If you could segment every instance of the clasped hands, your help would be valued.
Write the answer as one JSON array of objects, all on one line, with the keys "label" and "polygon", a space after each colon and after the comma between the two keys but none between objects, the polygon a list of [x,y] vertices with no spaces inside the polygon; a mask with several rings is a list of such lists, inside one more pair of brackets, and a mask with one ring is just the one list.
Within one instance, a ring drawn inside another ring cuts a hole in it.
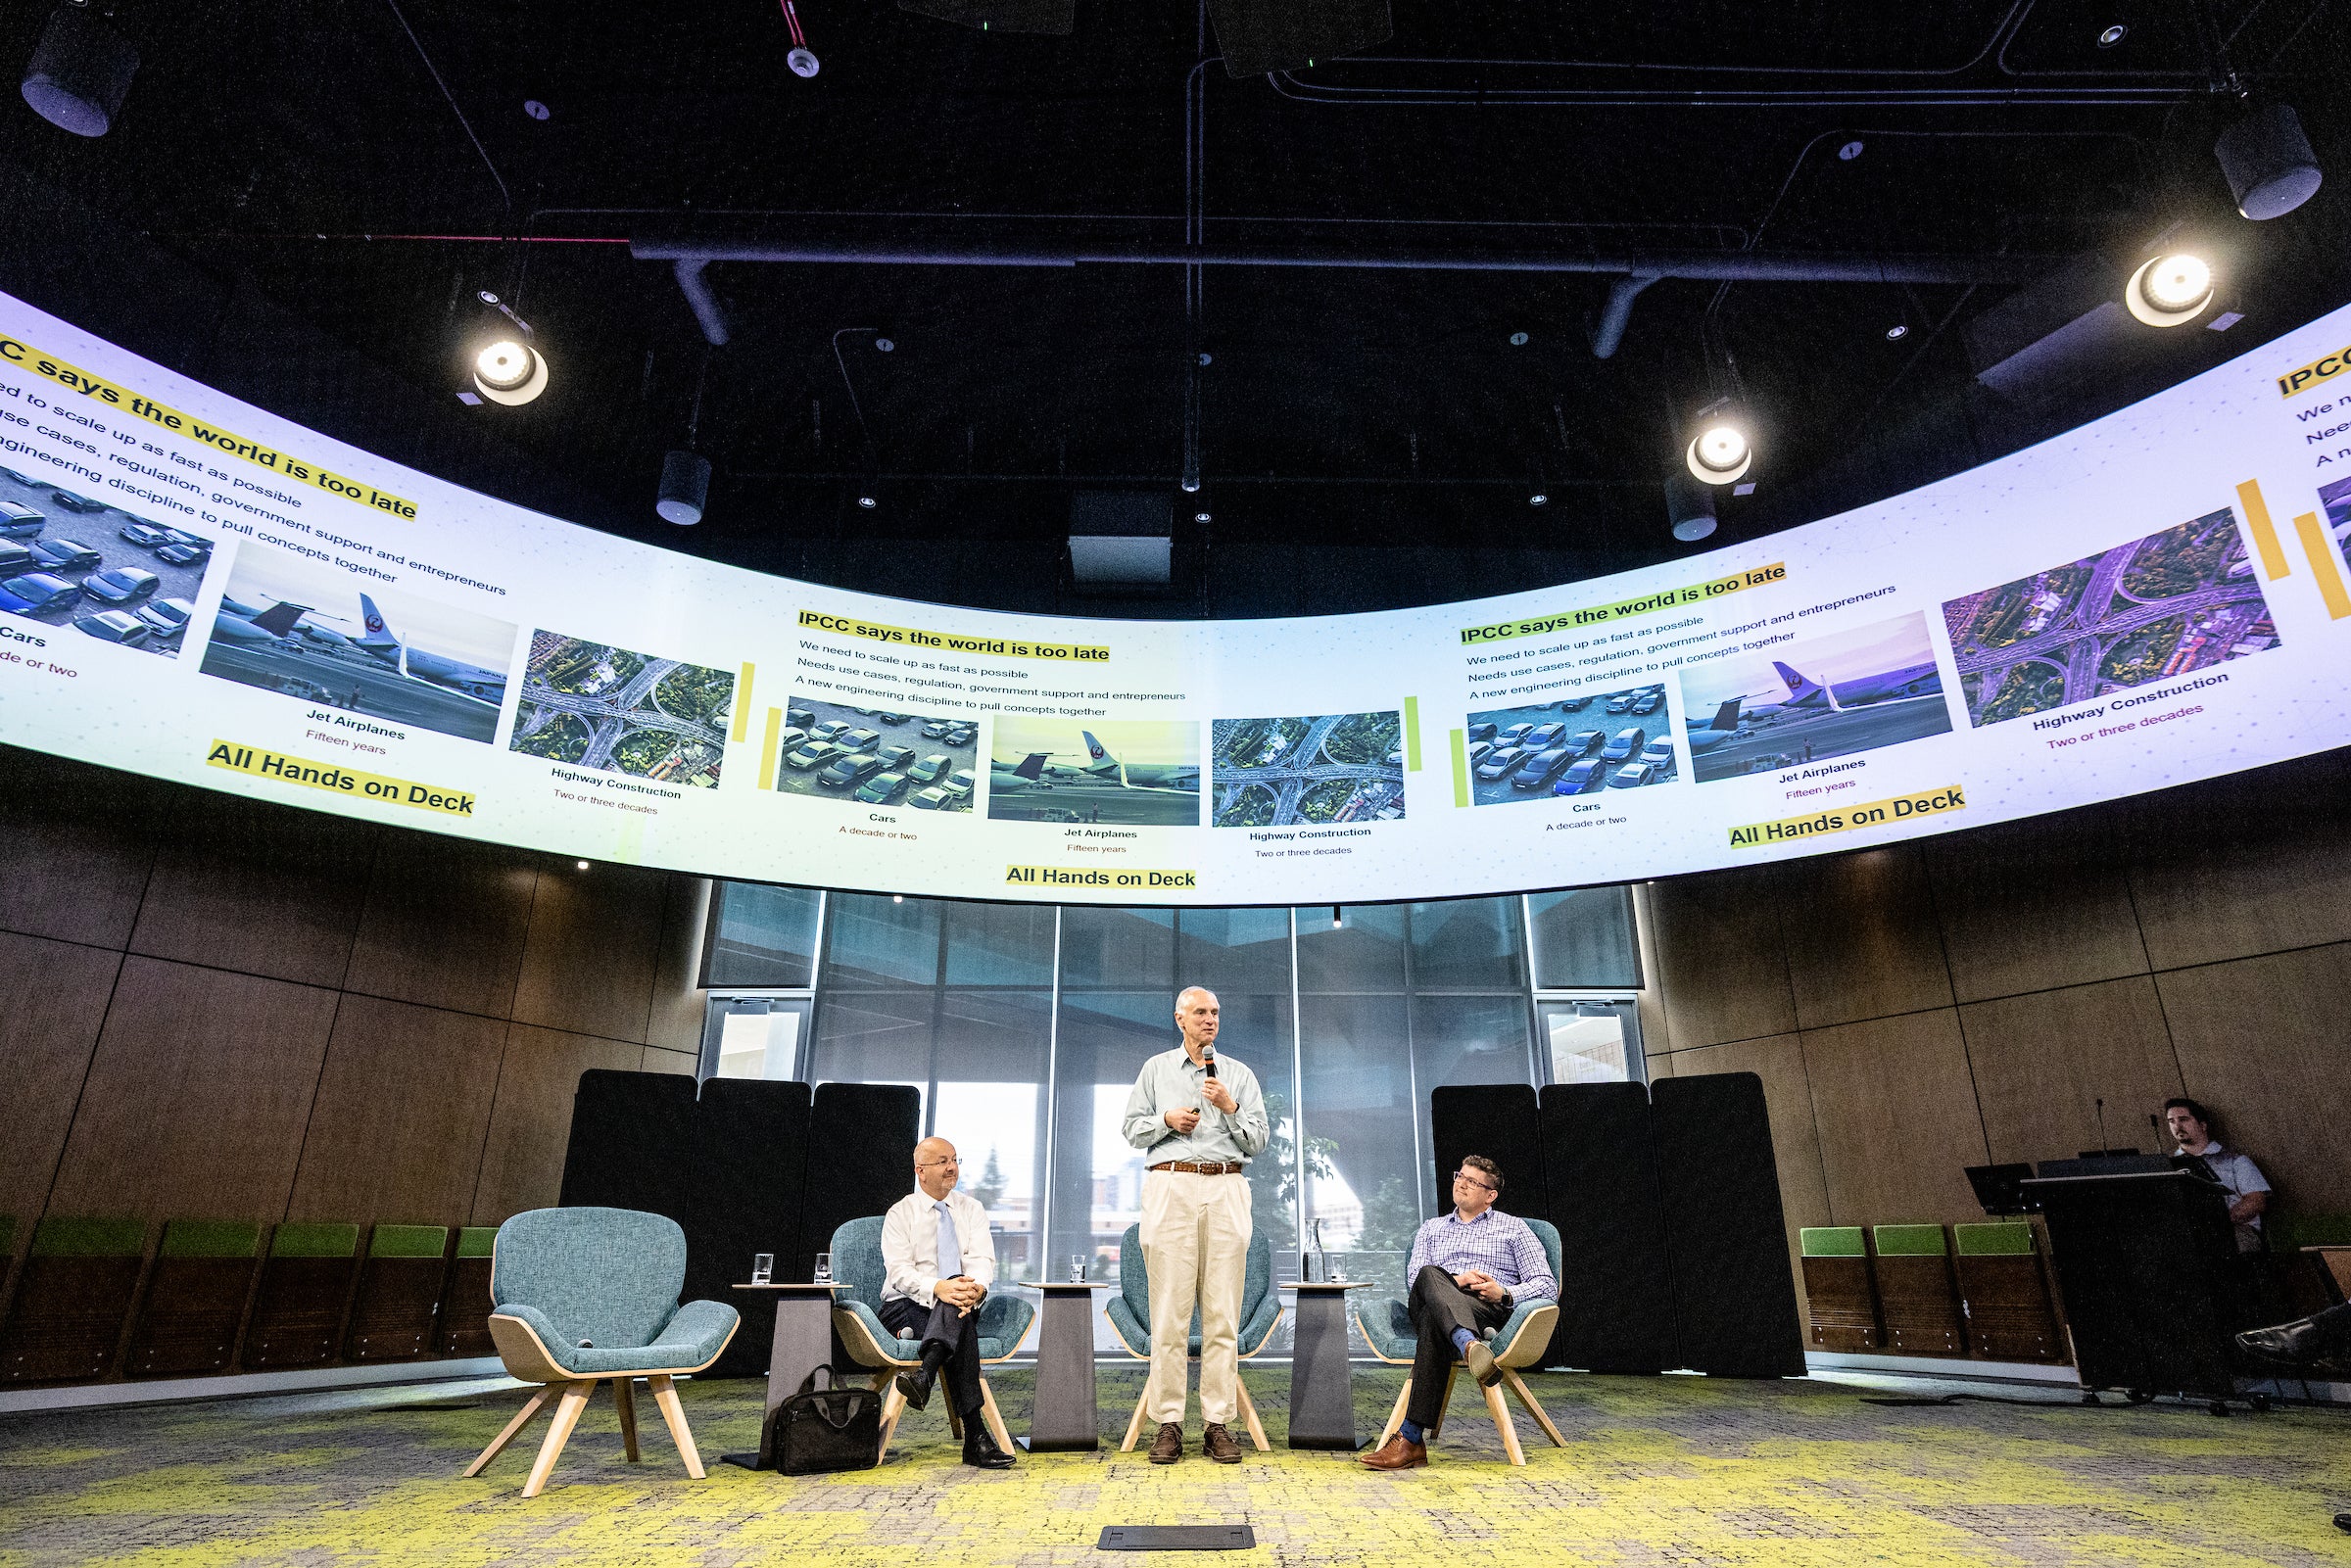
[{"label": "clasped hands", "polygon": [[968,1276],[961,1275],[936,1282],[934,1293],[936,1299],[957,1308],[959,1315],[965,1315],[978,1307],[985,1295],[985,1287]]},{"label": "clasped hands", "polygon": [[[1205,1079],[1202,1086],[1204,1100],[1228,1115],[1237,1112],[1237,1102],[1230,1090],[1220,1079]],[[1163,1120],[1178,1135],[1189,1135],[1196,1127],[1201,1117],[1200,1108],[1195,1107],[1174,1110],[1164,1114]]]},{"label": "clasped hands", "polygon": [[1462,1289],[1490,1304],[1497,1303],[1507,1294],[1506,1288],[1485,1271],[1474,1269],[1453,1276],[1455,1283]]}]

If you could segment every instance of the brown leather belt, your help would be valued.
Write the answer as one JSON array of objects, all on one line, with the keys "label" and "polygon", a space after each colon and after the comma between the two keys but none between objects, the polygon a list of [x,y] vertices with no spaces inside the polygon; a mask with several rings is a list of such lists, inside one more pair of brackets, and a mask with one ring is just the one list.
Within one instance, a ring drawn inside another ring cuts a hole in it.
[{"label": "brown leather belt", "polygon": [[1168,1162],[1149,1165],[1148,1169],[1156,1171],[1172,1171],[1214,1175],[1242,1173],[1246,1166],[1241,1163],[1214,1164],[1201,1164],[1185,1162]]}]

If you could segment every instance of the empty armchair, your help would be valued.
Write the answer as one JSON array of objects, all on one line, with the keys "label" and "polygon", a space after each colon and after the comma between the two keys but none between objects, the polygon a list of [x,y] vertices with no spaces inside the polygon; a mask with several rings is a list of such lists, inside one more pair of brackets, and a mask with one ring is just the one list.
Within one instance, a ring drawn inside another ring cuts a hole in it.
[{"label": "empty armchair", "polygon": [[510,1376],[543,1386],[464,1473],[478,1476],[551,1399],[560,1399],[522,1496],[535,1497],[543,1489],[598,1382],[610,1380],[629,1462],[639,1460],[632,1380],[645,1377],[692,1477],[705,1475],[672,1379],[701,1370],[716,1360],[740,1325],[736,1308],[710,1300],[678,1305],[686,1264],[685,1233],[676,1222],[660,1215],[609,1208],[531,1210],[501,1226],[492,1260],[490,1333]]},{"label": "empty armchair", "polygon": [[[1110,1298],[1104,1310],[1128,1354],[1147,1362],[1150,1353],[1149,1284],[1138,1226],[1128,1226],[1122,1239],[1119,1293]],[[1270,1339],[1282,1311],[1273,1282],[1270,1242],[1263,1230],[1253,1230],[1247,1256],[1236,1336],[1237,1357],[1246,1361],[1261,1353]],[[1243,1378],[1235,1378],[1239,1410],[1256,1449],[1265,1451],[1271,1448]],[[1129,1451],[1138,1442],[1144,1424],[1148,1388],[1139,1396],[1121,1449]],[[1196,1305],[1190,1324],[1188,1354],[1195,1360],[1202,1351],[1201,1315]]]},{"label": "empty armchair", "polygon": [[[1486,1335],[1504,1381],[1558,1448],[1565,1441],[1522,1380],[1520,1369],[1538,1363],[1549,1346],[1559,1313],[1556,1302],[1535,1298],[1519,1302],[1509,1319]],[[1410,1366],[1414,1361],[1417,1337],[1409,1312],[1410,1279],[1403,1294],[1357,1303],[1357,1322],[1374,1355],[1386,1363]],[[1512,1466],[1524,1466],[1523,1451],[1500,1385],[1481,1391]],[[1559,1275],[1562,1245],[1558,1229],[1546,1220],[1528,1217],[1526,1223],[1544,1249],[1555,1279]],[[1412,1393],[1409,1374],[1376,1446],[1384,1446],[1403,1424]],[[1461,1363],[1448,1370],[1447,1402]]]},{"label": "empty armchair", "polygon": [[[833,1312],[834,1328],[853,1360],[874,1373],[874,1388],[883,1392],[881,1449],[885,1456],[905,1403],[893,1381],[896,1371],[920,1365],[920,1341],[896,1335],[884,1324],[879,1312],[887,1278],[882,1250],[883,1216],[870,1216],[846,1221],[834,1232],[831,1245],[834,1280],[843,1288],[837,1294]],[[1035,1320],[1033,1305],[999,1289],[991,1290],[980,1306],[980,1355],[984,1364],[999,1363],[1016,1354]],[[998,1447],[1009,1452],[1014,1446],[984,1375],[981,1381],[983,1416]],[[961,1422],[948,1400],[950,1428],[961,1437]]]}]

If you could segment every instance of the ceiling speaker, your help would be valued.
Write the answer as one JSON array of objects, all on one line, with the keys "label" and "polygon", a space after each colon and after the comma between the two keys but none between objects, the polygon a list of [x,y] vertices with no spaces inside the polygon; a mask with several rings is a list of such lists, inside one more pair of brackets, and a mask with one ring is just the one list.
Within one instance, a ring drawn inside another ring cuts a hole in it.
[{"label": "ceiling speaker", "polygon": [[1308,68],[1314,64],[1357,53],[1387,41],[1394,34],[1389,0],[1208,0],[1208,10],[1229,76],[1238,78]]},{"label": "ceiling speaker", "polygon": [[1068,35],[1074,32],[1077,0],[899,0],[899,9],[977,29],[1033,34]]}]

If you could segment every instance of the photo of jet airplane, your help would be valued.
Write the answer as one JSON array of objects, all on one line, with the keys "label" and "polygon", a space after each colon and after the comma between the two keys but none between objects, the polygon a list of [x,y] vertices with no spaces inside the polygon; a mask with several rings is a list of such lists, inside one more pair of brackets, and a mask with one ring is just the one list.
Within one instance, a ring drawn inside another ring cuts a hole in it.
[{"label": "photo of jet airplane", "polygon": [[1014,765],[990,757],[989,795],[1015,794],[1033,789],[1051,789],[1054,785],[1042,779],[1050,753],[1029,753],[1021,763]]},{"label": "photo of jet airplane", "polygon": [[1697,711],[1714,710],[1707,720],[1689,720],[1685,738],[1694,777],[1700,784],[1797,767],[1952,731],[1943,682],[1923,615],[1911,614],[1782,644],[1778,659],[1750,653],[1685,667],[1680,678],[1686,700]]},{"label": "photo of jet airplane", "polygon": [[1705,753],[1729,741],[1746,736],[1751,732],[1741,721],[1741,698],[1734,697],[1722,703],[1711,719],[1687,719],[1686,750],[1693,755]]},{"label": "photo of jet airplane", "polygon": [[1780,707],[1791,708],[1816,707],[1850,708],[1891,700],[1938,694],[1943,690],[1940,669],[1932,661],[1822,686],[1783,662],[1774,661],[1773,668],[1792,694]]},{"label": "photo of jet airplane", "polygon": [[1045,771],[1047,778],[1072,781],[1088,780],[1103,783],[1115,783],[1128,788],[1168,789],[1197,792],[1201,774],[1198,765],[1124,764],[1089,731],[1080,731],[1086,746],[1087,762],[1080,766],[1048,766]]},{"label": "photo of jet airplane", "polygon": [[487,670],[411,645],[396,636],[369,594],[360,595],[364,633],[353,645],[398,670],[405,677],[426,680],[493,705],[503,703],[507,680],[504,672]]},{"label": "photo of jet airplane", "polygon": [[1198,826],[1201,805],[1197,725],[1098,720],[1095,729],[1076,729],[1066,721],[1000,714],[993,723],[986,814],[993,820],[1135,826]]}]

